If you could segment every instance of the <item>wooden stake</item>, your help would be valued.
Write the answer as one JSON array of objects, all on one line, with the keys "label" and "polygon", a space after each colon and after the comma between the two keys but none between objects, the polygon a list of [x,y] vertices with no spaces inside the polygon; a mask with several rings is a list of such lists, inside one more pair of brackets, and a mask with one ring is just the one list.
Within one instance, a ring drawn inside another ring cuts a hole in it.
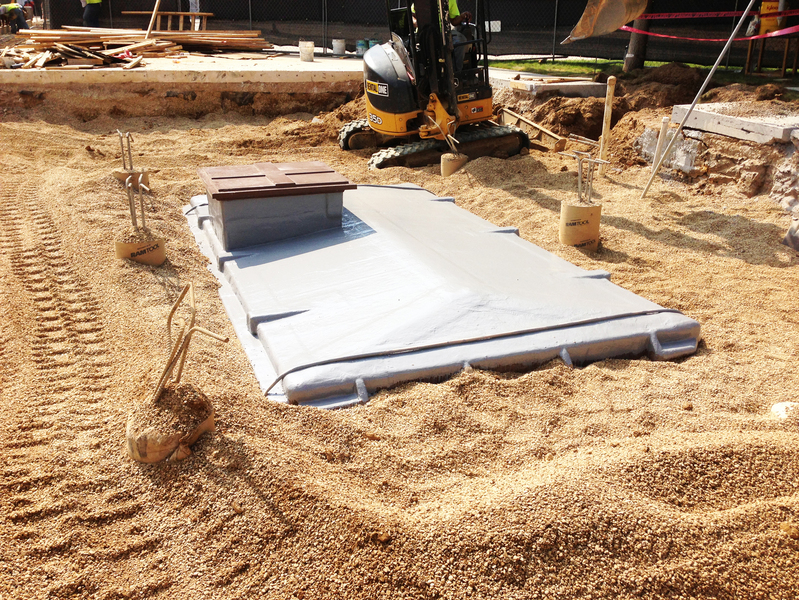
[{"label": "wooden stake", "polygon": [[144,39],[148,39],[153,29],[160,4],[160,0],[156,0],[155,6],[152,15],[147,32]]},{"label": "wooden stake", "polygon": [[669,117],[663,117],[662,120],[661,128],[657,142],[655,152],[653,158],[653,162],[652,166],[654,170],[655,163],[657,164],[662,151],[664,142],[667,137],[670,119]]},{"label": "wooden stake", "polygon": [[[604,116],[600,147],[600,158],[603,162],[607,160],[607,156],[610,137],[610,128],[614,95],[616,80],[616,76],[610,76],[607,81],[607,87],[604,111]],[[605,163],[599,163],[599,174],[604,176],[605,167]]]}]

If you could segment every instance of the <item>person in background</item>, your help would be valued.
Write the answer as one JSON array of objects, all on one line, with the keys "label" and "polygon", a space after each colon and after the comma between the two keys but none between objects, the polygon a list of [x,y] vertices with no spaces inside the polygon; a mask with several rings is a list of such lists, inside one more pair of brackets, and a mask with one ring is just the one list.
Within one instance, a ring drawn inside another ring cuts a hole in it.
[{"label": "person in background", "polygon": [[[472,28],[469,24],[473,18],[469,11],[460,12],[458,7],[457,0],[448,0],[448,7],[449,19],[451,26],[453,44],[464,42],[474,39]],[[463,45],[454,49],[453,56],[453,66],[456,71],[461,71],[464,63],[465,54],[470,45]],[[414,27],[417,27],[415,12],[415,5],[411,4],[411,9]]]},{"label": "person in background", "polygon": [[[452,28],[452,40],[454,45],[463,42],[474,39],[471,25],[472,15],[469,11],[460,12],[457,4],[457,0],[449,0],[448,4],[449,12],[449,18]],[[453,56],[454,69],[457,71],[462,71],[466,51],[472,46],[470,45],[463,45],[454,49]]]},{"label": "person in background", "polygon": [[23,10],[26,20],[30,21],[34,18],[35,8],[33,0],[22,0],[21,4],[23,5]]},{"label": "person in background", "polygon": [[29,29],[29,25],[25,19],[23,8],[20,4],[14,3],[0,5],[0,14],[4,14],[7,15],[9,22],[11,31],[14,35],[21,29]]},{"label": "person in background", "polygon": [[102,4],[102,0],[81,0],[81,1],[85,8],[84,9],[83,18],[84,26],[94,28],[99,27],[99,22]]}]

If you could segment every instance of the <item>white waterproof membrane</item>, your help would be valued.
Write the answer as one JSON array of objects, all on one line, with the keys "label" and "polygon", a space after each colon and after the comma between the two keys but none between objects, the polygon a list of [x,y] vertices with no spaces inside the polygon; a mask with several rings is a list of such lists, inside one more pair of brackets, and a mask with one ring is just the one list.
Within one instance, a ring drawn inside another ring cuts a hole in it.
[{"label": "white waterproof membrane", "polygon": [[648,355],[652,359],[672,359],[695,352],[700,336],[700,324],[675,310],[663,308],[611,283],[607,272],[583,270],[518,237],[515,229],[500,228],[456,206],[452,198],[440,198],[421,188],[410,185],[391,187],[363,186],[344,192],[342,227],[225,253],[214,233],[204,196],[193,197],[185,215],[222,286],[219,292],[263,388],[273,400],[335,408],[369,400],[368,393],[409,380],[440,380],[470,365],[475,368],[524,370],[559,356],[568,363],[582,364],[606,358]]}]

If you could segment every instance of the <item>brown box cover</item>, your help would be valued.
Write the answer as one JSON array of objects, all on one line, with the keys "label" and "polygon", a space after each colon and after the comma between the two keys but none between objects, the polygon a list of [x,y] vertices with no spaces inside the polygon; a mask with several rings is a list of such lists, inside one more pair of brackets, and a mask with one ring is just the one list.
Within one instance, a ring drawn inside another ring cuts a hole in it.
[{"label": "brown box cover", "polygon": [[251,165],[212,167],[198,168],[198,174],[206,186],[209,196],[218,201],[238,199],[259,198],[339,192],[350,189],[358,187],[324,163],[319,161],[290,163],[259,163]]}]

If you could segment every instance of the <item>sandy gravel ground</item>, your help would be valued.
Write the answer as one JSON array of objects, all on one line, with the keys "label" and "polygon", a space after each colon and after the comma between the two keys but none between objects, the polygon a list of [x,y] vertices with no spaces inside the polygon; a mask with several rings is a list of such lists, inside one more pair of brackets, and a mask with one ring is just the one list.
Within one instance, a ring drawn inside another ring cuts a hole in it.
[{"label": "sandy gravel ground", "polygon": [[[45,113],[8,111],[0,129],[0,598],[299,598],[509,598],[665,598],[795,600],[799,586],[799,423],[771,416],[772,404],[798,399],[799,254],[779,243],[791,219],[765,192],[750,198],[733,185],[658,179],[646,199],[639,198],[650,172],[618,146],[608,176],[595,183],[603,207],[602,248],[591,256],[557,243],[559,203],[575,195],[575,161],[549,154],[476,159],[451,178],[441,178],[436,168],[366,170],[367,151],[341,152],[333,135],[342,121],[362,116],[356,102],[315,119],[309,113],[272,119],[215,113],[197,120],[162,117],[128,120],[101,117],[86,123]],[[192,195],[203,193],[197,167],[320,159],[360,184],[414,182],[501,226],[517,226],[524,238],[584,268],[609,270],[615,283],[666,307],[677,308],[701,323],[704,339],[696,355],[678,361],[608,360],[575,370],[555,361],[528,373],[465,372],[441,384],[411,383],[376,394],[366,406],[334,413],[273,404],[264,399],[217,295],[217,286],[180,213]],[[151,390],[168,351],[165,318],[182,285],[191,280],[197,288],[198,324],[232,338],[228,345],[200,338],[193,346],[183,379],[200,387],[216,406],[217,431],[199,439],[190,458],[177,464],[142,465],[125,455],[125,425],[134,403]],[[168,262],[158,269],[113,258],[113,242],[131,233],[125,195],[111,172],[120,165],[117,129],[133,131],[136,164],[153,169],[149,216],[153,230],[168,239]],[[646,112],[656,128],[668,109]]]}]

